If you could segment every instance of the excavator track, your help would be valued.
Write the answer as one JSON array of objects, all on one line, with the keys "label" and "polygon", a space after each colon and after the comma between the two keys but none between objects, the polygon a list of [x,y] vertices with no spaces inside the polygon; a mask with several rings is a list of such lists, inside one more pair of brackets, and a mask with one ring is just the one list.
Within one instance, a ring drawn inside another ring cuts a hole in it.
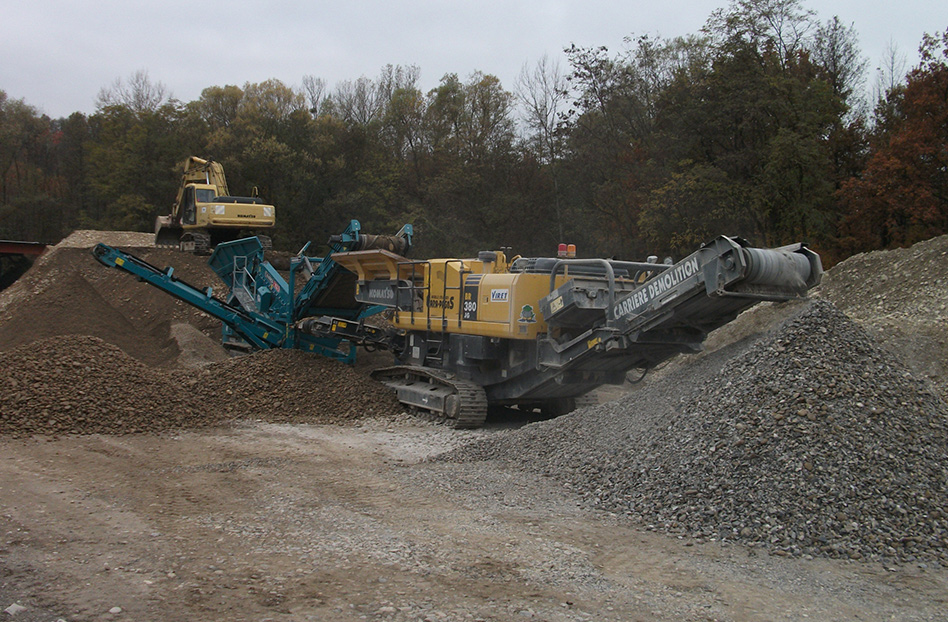
[{"label": "excavator track", "polygon": [[372,377],[385,385],[395,389],[400,401],[410,407],[420,409],[433,414],[458,429],[470,429],[480,427],[486,419],[488,402],[483,387],[470,382],[448,377],[447,373],[415,366],[395,366],[376,370],[372,373]]},{"label": "excavator track", "polygon": [[211,251],[211,238],[210,234],[204,231],[190,231],[183,234],[180,239],[180,250],[184,252],[189,252],[198,255],[209,255]]}]

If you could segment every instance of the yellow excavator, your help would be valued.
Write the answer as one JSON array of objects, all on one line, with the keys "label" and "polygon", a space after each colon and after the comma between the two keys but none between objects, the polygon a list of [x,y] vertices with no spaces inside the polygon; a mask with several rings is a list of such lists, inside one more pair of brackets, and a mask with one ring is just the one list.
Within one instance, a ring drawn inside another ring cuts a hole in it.
[{"label": "yellow excavator", "polygon": [[183,172],[176,200],[171,214],[157,217],[155,228],[155,246],[178,247],[181,251],[207,255],[217,244],[256,234],[266,250],[272,245],[270,237],[264,234],[275,226],[275,209],[273,205],[264,204],[255,187],[250,197],[230,196],[222,165],[215,161],[192,156],[182,163]]}]

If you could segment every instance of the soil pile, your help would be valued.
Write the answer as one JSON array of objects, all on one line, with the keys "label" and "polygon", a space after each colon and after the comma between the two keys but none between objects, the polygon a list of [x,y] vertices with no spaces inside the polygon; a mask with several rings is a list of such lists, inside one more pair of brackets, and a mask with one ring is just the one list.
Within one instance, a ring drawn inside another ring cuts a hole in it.
[{"label": "soil pile", "polygon": [[77,231],[47,252],[24,277],[0,295],[0,386],[7,390],[0,398],[0,435],[150,432],[174,428],[216,425],[233,419],[252,418],[275,422],[342,423],[366,416],[393,416],[403,411],[391,391],[346,365],[297,351],[270,351],[229,359],[219,344],[220,322],[119,270],[107,268],[95,260],[89,249],[100,242],[125,249],[158,267],[174,266],[176,276],[199,288],[214,287],[225,293],[225,289],[205,258],[151,246],[150,233]]},{"label": "soil pile", "polygon": [[344,364],[297,351],[273,350],[210,364],[198,370],[163,370],[149,367],[125,354],[120,348],[92,336],[59,336],[35,342],[0,354],[0,435],[12,436],[104,433],[117,434],[212,426],[247,418],[275,422],[347,424],[364,417],[394,417],[404,412],[391,391]]},{"label": "soil pile", "polygon": [[501,459],[558,478],[604,508],[624,512],[656,528],[701,538],[738,540],[783,554],[902,560],[935,559],[948,564],[948,408],[925,380],[921,381],[829,302],[815,301],[763,339],[722,349],[692,368],[682,368],[625,399],[524,428],[498,440],[488,440],[448,455],[449,460]]},{"label": "soil pile", "polygon": [[171,428],[213,424],[221,421],[213,413],[196,409],[191,400],[169,374],[161,373],[128,356],[119,348],[92,336],[59,336],[32,343],[0,354],[0,434],[18,436],[37,434],[76,434],[154,432]]},{"label": "soil pile", "polygon": [[174,366],[181,351],[171,334],[171,325],[186,322],[219,341],[220,323],[209,316],[116,269],[107,268],[95,260],[90,250],[98,241],[126,249],[159,267],[174,266],[176,275],[195,286],[223,289],[219,279],[207,265],[207,258],[194,256],[172,250],[127,246],[134,243],[151,245],[151,235],[127,232],[77,231],[46,252],[22,278],[0,294],[0,351],[7,351],[40,339],[63,335],[92,335],[117,346],[135,359],[152,366]]},{"label": "soil pile", "polygon": [[111,246],[127,248],[131,247],[144,249],[154,247],[154,234],[141,232],[123,231],[76,230],[55,246],[59,248],[91,248],[100,242]]},{"label": "soil pile", "polygon": [[209,408],[232,417],[243,417],[283,423],[344,423],[364,417],[394,417],[405,409],[397,400],[393,391],[343,363],[295,350],[268,350],[206,366],[193,381],[189,390],[194,391],[198,400]]}]

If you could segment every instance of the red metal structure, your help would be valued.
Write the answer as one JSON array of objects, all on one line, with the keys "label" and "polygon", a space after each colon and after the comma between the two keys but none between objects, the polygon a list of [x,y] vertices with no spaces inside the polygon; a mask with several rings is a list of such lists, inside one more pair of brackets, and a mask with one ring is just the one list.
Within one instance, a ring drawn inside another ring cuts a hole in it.
[{"label": "red metal structure", "polygon": [[12,255],[37,256],[41,255],[45,250],[47,246],[46,244],[35,242],[0,240],[0,255]]}]

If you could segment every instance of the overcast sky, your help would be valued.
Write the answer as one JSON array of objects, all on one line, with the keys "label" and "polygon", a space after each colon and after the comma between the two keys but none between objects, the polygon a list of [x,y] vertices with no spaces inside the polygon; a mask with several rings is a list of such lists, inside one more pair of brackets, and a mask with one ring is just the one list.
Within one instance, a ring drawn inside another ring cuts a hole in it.
[{"label": "overcast sky", "polygon": [[[203,87],[277,79],[297,87],[305,74],[322,78],[332,87],[341,80],[354,80],[362,76],[376,78],[384,64],[419,66],[423,91],[435,87],[444,73],[457,73],[463,80],[476,70],[498,76],[505,88],[511,91],[524,63],[532,65],[545,54],[566,68],[563,47],[604,45],[618,52],[625,37],[645,34],[669,37],[697,33],[713,9],[727,6],[729,0],[521,0],[464,2],[449,0],[387,0],[299,1],[217,0],[142,2],[134,0],[0,0],[0,88],[12,99],[21,99],[54,118],[76,112],[93,113],[99,89],[144,69],[153,83],[163,83],[173,96],[184,101],[197,100]],[[870,84],[890,42],[907,57],[907,68],[917,63],[917,49],[923,33],[943,33],[948,27],[947,0],[804,0],[803,6],[815,10],[823,23],[837,14],[845,24],[854,24],[868,65]]]}]

